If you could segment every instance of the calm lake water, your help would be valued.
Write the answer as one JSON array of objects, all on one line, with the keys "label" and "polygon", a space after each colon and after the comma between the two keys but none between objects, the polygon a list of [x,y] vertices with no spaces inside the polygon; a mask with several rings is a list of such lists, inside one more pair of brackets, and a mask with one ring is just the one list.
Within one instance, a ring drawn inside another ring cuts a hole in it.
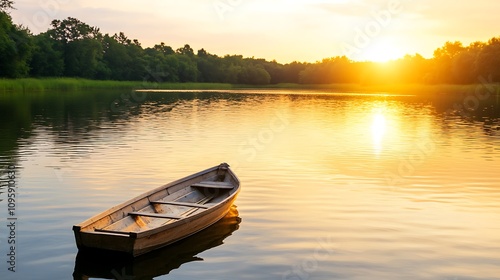
[{"label": "calm lake water", "polygon": [[[7,186],[0,192],[0,279],[9,279],[202,279],[430,279],[449,280],[500,279],[500,97],[492,93],[427,97],[316,92],[244,90],[203,92],[104,92],[0,94],[0,162],[3,183],[8,181],[9,166],[14,167],[16,199],[12,216],[9,212]],[[72,225],[155,187],[221,163],[228,162],[242,181],[242,191],[229,215],[210,228],[182,242],[134,260],[79,254],[73,236]],[[15,272],[9,271],[10,247],[9,240],[15,240]]]}]

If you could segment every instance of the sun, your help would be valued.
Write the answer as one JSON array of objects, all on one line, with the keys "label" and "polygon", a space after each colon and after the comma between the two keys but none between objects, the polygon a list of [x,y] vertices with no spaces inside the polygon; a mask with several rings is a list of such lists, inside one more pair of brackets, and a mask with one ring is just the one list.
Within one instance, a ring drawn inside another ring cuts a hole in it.
[{"label": "sun", "polygon": [[360,61],[385,62],[398,59],[404,56],[405,53],[398,46],[393,40],[387,39],[382,39],[377,41],[373,41],[370,45],[364,48],[361,52],[359,56]]}]

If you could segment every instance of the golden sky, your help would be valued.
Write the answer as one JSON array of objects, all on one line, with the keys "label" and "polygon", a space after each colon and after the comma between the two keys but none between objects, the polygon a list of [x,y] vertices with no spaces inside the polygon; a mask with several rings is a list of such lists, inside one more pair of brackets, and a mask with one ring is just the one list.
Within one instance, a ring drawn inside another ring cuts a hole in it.
[{"label": "golden sky", "polygon": [[47,0],[41,1],[19,0],[14,2],[17,9],[11,12],[14,22],[28,26],[34,34],[47,30],[53,18],[75,17],[90,25],[100,27],[102,32],[113,34],[122,31],[131,39],[138,39],[146,48],[162,41],[176,49],[187,43],[196,50],[203,48],[209,52],[222,56],[228,54],[241,54],[247,57],[263,58],[284,63],[293,61],[312,62],[329,57],[346,55],[353,60],[373,60],[382,61],[401,57],[405,54],[419,53],[426,57],[431,57],[434,50],[448,41],[460,40],[466,45],[475,41],[485,41],[500,34],[500,0],[457,1],[449,0],[288,0],[187,0],[180,1],[166,0],[107,0]]}]

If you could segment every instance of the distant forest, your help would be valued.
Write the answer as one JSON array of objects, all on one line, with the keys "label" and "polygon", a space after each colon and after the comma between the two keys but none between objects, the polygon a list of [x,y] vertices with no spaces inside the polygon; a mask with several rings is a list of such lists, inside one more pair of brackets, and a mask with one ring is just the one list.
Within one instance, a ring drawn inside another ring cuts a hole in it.
[{"label": "distant forest", "polygon": [[313,63],[294,62],[286,64],[254,58],[245,58],[240,55],[230,55],[220,56],[210,53],[203,48],[195,52],[188,44],[176,50],[162,42],[152,47],[144,48],[139,41],[130,39],[122,32],[112,35],[101,33],[99,29],[74,18],[52,21],[50,30],[34,36],[26,27],[14,24],[11,17],[6,11],[12,1],[1,0],[0,9],[0,77],[9,78],[36,77],[77,77],[101,80],[167,82],[200,82],[260,85],[284,83],[315,84],[346,83],[373,84],[400,83],[415,83],[436,84],[441,83],[464,84],[479,83],[481,77],[491,82],[500,82],[500,37],[495,37],[486,42],[476,42],[464,47],[461,42],[448,42],[443,46],[435,50],[433,58],[427,59],[418,54],[406,56],[400,59],[386,63],[362,62],[352,61],[345,56],[329,58]]}]

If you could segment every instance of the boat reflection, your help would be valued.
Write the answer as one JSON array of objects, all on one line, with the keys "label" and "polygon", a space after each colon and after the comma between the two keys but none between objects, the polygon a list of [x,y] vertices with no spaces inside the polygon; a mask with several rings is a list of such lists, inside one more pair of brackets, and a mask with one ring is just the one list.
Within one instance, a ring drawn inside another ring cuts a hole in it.
[{"label": "boat reflection", "polygon": [[232,206],[230,210],[226,216],[208,228],[196,234],[164,248],[133,258],[129,256],[106,251],[94,250],[80,250],[76,257],[73,279],[83,280],[92,278],[109,279],[152,279],[159,276],[168,274],[173,270],[179,268],[182,264],[194,261],[200,261],[204,260],[196,255],[200,253],[223,244],[224,239],[229,236],[238,229],[241,219],[235,206]]}]

